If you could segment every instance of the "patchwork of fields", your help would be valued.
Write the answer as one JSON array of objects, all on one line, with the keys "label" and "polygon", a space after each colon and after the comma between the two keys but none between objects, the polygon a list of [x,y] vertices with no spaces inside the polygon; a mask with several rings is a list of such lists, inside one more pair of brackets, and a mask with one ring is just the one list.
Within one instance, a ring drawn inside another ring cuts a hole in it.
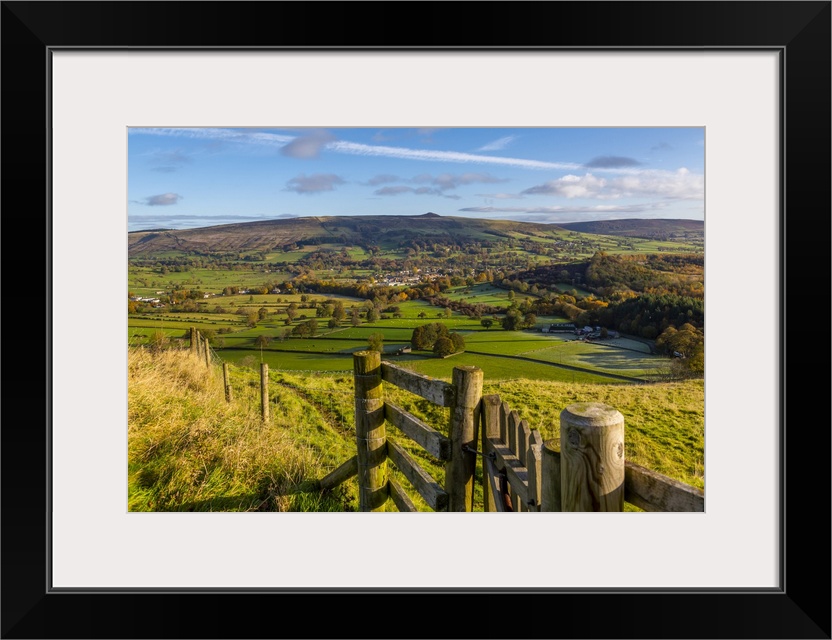
[{"label": "patchwork of fields", "polygon": [[[384,358],[433,377],[449,379],[454,365],[475,365],[483,368],[487,380],[527,379],[574,382],[637,383],[660,379],[668,363],[667,358],[651,354],[647,342],[623,338],[594,342],[579,341],[572,333],[541,333],[540,329],[564,318],[538,317],[536,328],[519,331],[503,331],[498,320],[488,329],[479,320],[415,299],[395,304],[396,314],[383,313],[377,321],[352,326],[349,315],[352,308],[364,309],[364,300],[334,295],[243,295],[218,296],[206,301],[205,310],[221,307],[223,312],[174,313],[162,311],[153,315],[138,314],[128,317],[128,340],[133,345],[149,342],[160,331],[171,340],[186,340],[191,326],[211,336],[213,348],[222,360],[250,366],[266,361],[272,369],[291,371],[349,371],[352,367],[351,353],[367,348],[371,334],[382,334]],[[409,346],[413,330],[429,322],[440,322],[465,338],[465,352],[440,359],[429,352],[396,353]],[[450,289],[448,298],[508,307],[508,291],[486,284]],[[316,309],[304,306],[332,304],[339,300],[343,302],[347,315],[338,327],[328,327],[329,317],[316,317]],[[315,335],[301,338],[291,335],[292,328],[313,318],[318,322]],[[253,327],[246,325],[246,313],[264,309],[264,318]],[[298,306],[296,317],[290,321],[286,310],[292,302]]]}]

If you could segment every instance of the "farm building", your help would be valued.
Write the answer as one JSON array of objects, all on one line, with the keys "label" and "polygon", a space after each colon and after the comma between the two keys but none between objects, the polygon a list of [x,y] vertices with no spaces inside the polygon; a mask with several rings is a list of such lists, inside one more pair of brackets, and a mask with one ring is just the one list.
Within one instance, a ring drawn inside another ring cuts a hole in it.
[{"label": "farm building", "polygon": [[576,325],[573,323],[553,323],[548,326],[548,328],[544,326],[543,331],[546,332],[567,332],[576,330]]}]

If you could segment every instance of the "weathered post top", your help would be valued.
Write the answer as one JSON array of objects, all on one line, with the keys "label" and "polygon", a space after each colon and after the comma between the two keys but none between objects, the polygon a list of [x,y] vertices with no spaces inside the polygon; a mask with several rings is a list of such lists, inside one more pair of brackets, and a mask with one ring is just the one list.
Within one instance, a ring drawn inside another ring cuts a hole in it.
[{"label": "weathered post top", "polygon": [[565,408],[560,414],[561,476],[562,511],[623,511],[625,470],[624,449],[624,419],[621,413],[612,407],[601,403],[576,403]]},{"label": "weathered post top", "polygon": [[613,407],[602,403],[583,402],[570,405],[562,411],[561,416],[565,413],[569,415],[569,419],[571,423],[576,424],[582,423],[591,426],[605,426],[614,424],[623,423],[624,419],[621,413]]}]

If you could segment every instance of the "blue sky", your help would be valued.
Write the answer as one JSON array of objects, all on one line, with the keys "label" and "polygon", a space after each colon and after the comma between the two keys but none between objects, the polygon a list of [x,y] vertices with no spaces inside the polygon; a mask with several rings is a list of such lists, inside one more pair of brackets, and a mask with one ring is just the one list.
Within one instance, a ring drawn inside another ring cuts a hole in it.
[{"label": "blue sky", "polygon": [[258,220],[308,216],[369,215],[419,215],[430,211],[443,215],[553,223],[628,218],[679,218],[704,220],[704,127],[662,128],[230,128],[130,128],[128,146],[128,229],[135,230],[163,227],[179,229]]}]

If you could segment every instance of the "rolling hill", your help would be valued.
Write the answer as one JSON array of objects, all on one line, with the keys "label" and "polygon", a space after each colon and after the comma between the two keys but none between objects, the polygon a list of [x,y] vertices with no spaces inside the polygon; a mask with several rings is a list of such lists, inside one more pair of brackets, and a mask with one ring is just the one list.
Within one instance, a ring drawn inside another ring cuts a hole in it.
[{"label": "rolling hill", "polygon": [[339,216],[303,217],[241,223],[182,230],[158,230],[136,231],[128,234],[128,254],[132,257],[174,251],[214,253],[232,251],[267,251],[278,250],[297,243],[396,246],[404,240],[440,241],[465,246],[473,243],[509,237],[519,237],[563,240],[566,229],[597,234],[669,238],[672,234],[694,233],[703,229],[703,222],[683,220],[629,220],[577,223],[559,225],[513,221],[444,216],[431,212],[413,216],[378,215],[370,216]]},{"label": "rolling hill", "polygon": [[571,231],[612,236],[636,237],[651,239],[664,239],[701,237],[704,233],[704,221],[681,219],[620,219],[616,220],[579,222],[559,224],[561,228]]}]

